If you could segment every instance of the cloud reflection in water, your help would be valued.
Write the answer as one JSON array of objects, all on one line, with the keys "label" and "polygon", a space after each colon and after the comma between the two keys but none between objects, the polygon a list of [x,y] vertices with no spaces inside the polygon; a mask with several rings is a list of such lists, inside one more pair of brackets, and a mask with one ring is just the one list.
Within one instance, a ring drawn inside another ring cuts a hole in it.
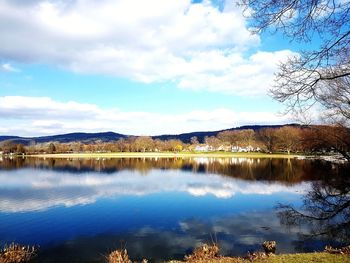
[{"label": "cloud reflection in water", "polygon": [[93,203],[100,198],[126,196],[130,195],[135,196],[141,196],[155,193],[172,192],[184,192],[196,197],[208,195],[212,195],[218,198],[231,198],[237,194],[242,194],[247,195],[251,194],[268,195],[279,192],[303,194],[309,187],[308,183],[303,183],[290,187],[277,182],[259,181],[247,181],[230,177],[224,177],[213,174],[197,174],[185,172],[178,170],[154,170],[146,176],[137,171],[130,171],[126,170],[109,174],[103,174],[96,172],[89,172],[80,174],[76,174],[65,172],[58,172],[53,170],[21,169],[22,170],[0,171],[0,211],[5,212],[20,212],[44,210],[54,206],[66,206],[83,205]]}]

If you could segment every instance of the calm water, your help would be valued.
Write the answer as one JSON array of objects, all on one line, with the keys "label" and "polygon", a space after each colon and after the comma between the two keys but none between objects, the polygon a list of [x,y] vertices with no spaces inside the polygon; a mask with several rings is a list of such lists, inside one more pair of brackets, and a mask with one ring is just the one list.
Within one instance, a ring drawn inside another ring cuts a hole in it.
[{"label": "calm water", "polygon": [[[240,255],[259,249],[263,240],[277,240],[278,252],[288,252],[322,250],[325,244],[345,244],[348,240],[350,211],[348,207],[322,224],[303,220],[288,220],[276,206],[288,204],[307,213],[320,202],[325,206],[326,202],[317,193],[332,193],[332,204],[336,205],[349,200],[349,171],[347,167],[319,161],[270,159],[214,158],[172,159],[96,159],[87,160],[71,159],[0,159],[0,245],[11,242],[40,245],[40,255],[37,262],[104,262],[104,256],[113,249],[126,247],[132,259],[149,258],[153,263],[169,259],[181,259],[195,247],[204,242],[218,241],[223,255]],[[332,232],[322,236],[316,234],[327,229]],[[334,192],[341,193],[340,200]],[[340,227],[337,233],[333,226]]]}]

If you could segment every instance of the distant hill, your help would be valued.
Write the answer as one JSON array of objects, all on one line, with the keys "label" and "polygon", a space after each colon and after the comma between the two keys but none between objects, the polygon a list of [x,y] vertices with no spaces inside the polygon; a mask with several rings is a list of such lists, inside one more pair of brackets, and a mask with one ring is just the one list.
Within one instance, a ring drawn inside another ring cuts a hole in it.
[{"label": "distant hill", "polygon": [[20,143],[26,145],[33,143],[40,143],[57,142],[61,143],[78,142],[91,143],[97,141],[108,142],[115,141],[121,138],[126,138],[129,136],[121,134],[112,132],[103,132],[99,133],[71,133],[59,135],[32,137],[5,136],[0,136],[0,142],[5,141],[11,141],[14,143]]},{"label": "distant hill", "polygon": [[0,141],[10,140],[13,139],[20,138],[22,137],[14,136],[0,136]]},{"label": "distant hill", "polygon": [[[22,143],[20,144],[28,145],[32,143],[40,143],[57,142],[64,143],[75,142],[92,143],[98,141],[106,142],[110,142],[115,141],[122,138],[126,138],[133,135],[127,135],[111,132],[102,132],[100,133],[72,133],[57,135],[48,136],[30,137],[8,136],[0,136],[0,142],[6,141],[10,141],[17,144]],[[216,136],[219,132],[231,130],[235,130],[252,129],[255,131],[265,128],[278,128],[288,125],[248,125],[229,129],[214,131],[207,131],[186,133],[171,135],[166,135],[152,136],[153,139],[167,140],[174,139],[179,139],[185,143],[189,143],[191,138],[194,136],[198,137],[199,142],[203,142],[206,136]],[[296,124],[287,124],[290,126],[299,126]]]},{"label": "distant hill", "polygon": [[46,136],[33,138],[36,142],[41,143],[52,141],[60,142],[64,143],[76,141],[87,142],[99,140],[105,142],[114,141],[119,139],[128,137],[127,135],[111,132],[103,132],[101,133],[72,133],[60,135]]},{"label": "distant hill", "polygon": [[219,133],[223,131],[229,131],[238,130],[251,129],[255,131],[265,128],[279,128],[285,126],[300,126],[297,124],[288,124],[284,125],[249,125],[233,128],[222,130],[214,131],[196,132],[186,133],[175,135],[166,135],[154,136],[151,138],[163,140],[175,139],[179,139],[185,143],[189,143],[191,138],[195,136],[196,136],[199,142],[204,142],[204,139],[207,135],[208,137],[212,136],[216,136]]}]

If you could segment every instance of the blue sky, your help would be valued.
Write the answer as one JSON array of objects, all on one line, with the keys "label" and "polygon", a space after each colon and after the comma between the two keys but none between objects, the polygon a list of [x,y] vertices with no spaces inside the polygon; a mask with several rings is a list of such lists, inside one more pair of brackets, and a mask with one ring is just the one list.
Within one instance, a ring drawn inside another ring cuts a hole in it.
[{"label": "blue sky", "polygon": [[89,132],[111,131],[139,135],[151,135],[222,129],[249,124],[276,124],[292,122],[292,118],[280,114],[284,107],[271,99],[267,93],[273,83],[273,74],[277,69],[277,64],[286,60],[290,56],[296,55],[300,47],[292,44],[280,34],[251,35],[248,29],[248,23],[242,15],[242,11],[230,1],[197,1],[181,0],[177,1],[163,0],[138,1],[134,0],[102,1],[91,0],[55,1],[42,0],[24,1],[0,0],[0,122],[0,134],[32,136],[80,131]]}]

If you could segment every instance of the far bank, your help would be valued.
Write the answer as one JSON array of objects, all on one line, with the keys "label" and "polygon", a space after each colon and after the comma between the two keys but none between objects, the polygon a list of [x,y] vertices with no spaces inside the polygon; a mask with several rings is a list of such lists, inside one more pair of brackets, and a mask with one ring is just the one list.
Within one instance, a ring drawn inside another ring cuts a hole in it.
[{"label": "far bank", "polygon": [[70,153],[50,154],[46,154],[26,155],[26,157],[51,158],[283,158],[287,159],[294,158],[304,158],[306,155],[296,154],[270,153],[244,153],[222,152],[114,152],[110,153]]}]

